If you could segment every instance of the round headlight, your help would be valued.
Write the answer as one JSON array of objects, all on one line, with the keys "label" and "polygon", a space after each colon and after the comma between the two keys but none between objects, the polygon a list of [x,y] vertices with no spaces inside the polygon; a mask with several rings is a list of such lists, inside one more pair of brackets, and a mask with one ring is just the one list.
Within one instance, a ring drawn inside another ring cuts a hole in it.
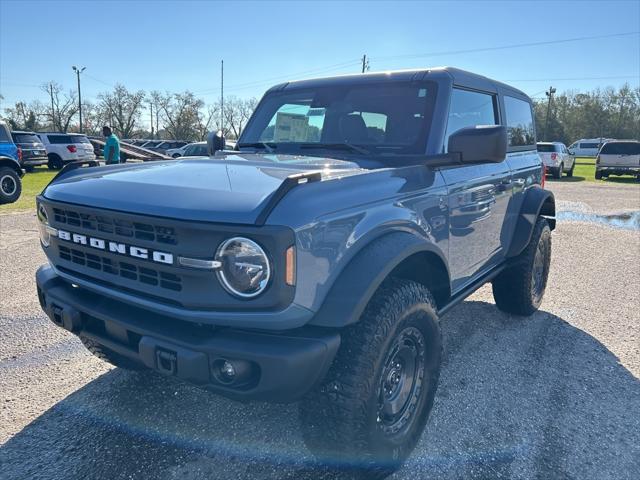
[{"label": "round headlight", "polygon": [[48,217],[46,210],[43,205],[39,204],[37,208],[38,227],[40,236],[41,243],[47,248],[50,244],[50,239],[51,235],[47,227],[49,226]]},{"label": "round headlight", "polygon": [[216,259],[221,263],[221,267],[217,270],[217,274],[224,288],[234,295],[245,298],[255,297],[265,290],[270,279],[271,271],[268,258],[263,249],[256,243],[250,239],[239,237],[235,237],[222,242],[216,254]]}]

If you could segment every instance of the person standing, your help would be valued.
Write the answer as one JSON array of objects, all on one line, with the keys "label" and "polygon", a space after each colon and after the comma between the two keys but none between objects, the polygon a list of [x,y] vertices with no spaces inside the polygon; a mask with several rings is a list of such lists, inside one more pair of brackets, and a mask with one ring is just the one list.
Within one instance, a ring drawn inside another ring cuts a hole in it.
[{"label": "person standing", "polygon": [[120,163],[120,143],[118,137],[114,134],[109,126],[103,126],[103,135],[106,139],[103,154],[104,154],[105,162],[107,165]]}]

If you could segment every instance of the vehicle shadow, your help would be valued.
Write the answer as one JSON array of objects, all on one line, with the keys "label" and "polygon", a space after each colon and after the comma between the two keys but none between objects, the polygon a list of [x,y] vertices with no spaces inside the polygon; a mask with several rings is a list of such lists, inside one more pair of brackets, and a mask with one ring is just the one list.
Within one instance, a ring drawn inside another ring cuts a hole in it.
[{"label": "vehicle shadow", "polygon": [[[555,315],[542,311],[526,319],[500,313],[491,303],[472,301],[459,305],[444,317],[445,358],[434,409],[419,445],[403,469],[392,478],[632,478],[640,469],[640,383],[600,341]],[[229,401],[180,382],[152,374],[138,374],[114,368],[56,404],[0,447],[1,478],[60,479],[178,478],[197,479],[310,479],[349,478],[343,471],[316,463],[303,445],[295,405],[245,404]]]}]

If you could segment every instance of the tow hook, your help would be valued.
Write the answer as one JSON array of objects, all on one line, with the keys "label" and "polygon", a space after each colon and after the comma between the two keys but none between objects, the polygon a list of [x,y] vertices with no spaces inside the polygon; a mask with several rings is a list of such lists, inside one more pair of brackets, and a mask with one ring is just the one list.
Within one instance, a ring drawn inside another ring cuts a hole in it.
[{"label": "tow hook", "polygon": [[172,376],[176,375],[177,368],[177,357],[176,353],[166,350],[158,348],[156,351],[156,361],[157,369],[162,373],[166,375]]}]

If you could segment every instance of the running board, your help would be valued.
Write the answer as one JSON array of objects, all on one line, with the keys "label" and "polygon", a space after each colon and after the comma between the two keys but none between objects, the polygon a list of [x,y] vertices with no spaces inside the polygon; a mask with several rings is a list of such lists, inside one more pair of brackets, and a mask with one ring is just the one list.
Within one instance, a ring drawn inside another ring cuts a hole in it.
[{"label": "running board", "polygon": [[495,267],[486,274],[464,288],[452,297],[448,303],[438,310],[438,315],[441,317],[451,310],[456,305],[464,300],[485,284],[489,282],[503,271],[507,266],[506,262]]}]

